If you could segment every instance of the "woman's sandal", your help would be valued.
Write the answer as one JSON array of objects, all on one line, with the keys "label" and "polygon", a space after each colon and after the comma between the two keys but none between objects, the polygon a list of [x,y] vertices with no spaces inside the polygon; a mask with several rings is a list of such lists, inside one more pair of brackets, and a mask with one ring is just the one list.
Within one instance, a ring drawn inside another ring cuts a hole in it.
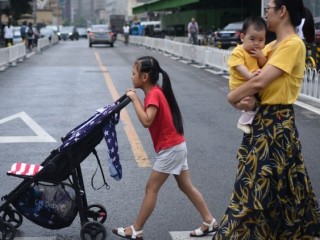
[{"label": "woman's sandal", "polygon": [[128,239],[143,240],[143,237],[137,235],[141,235],[143,232],[143,230],[137,231],[136,232],[133,226],[134,225],[129,226],[131,227],[132,233],[131,235],[126,235],[125,232],[125,228],[117,228],[112,230],[113,233],[118,236]]},{"label": "woman's sandal", "polygon": [[205,222],[203,222],[203,225],[208,226],[208,227],[209,228],[204,231],[202,231],[201,227],[195,230],[194,229],[194,233],[190,233],[190,237],[202,237],[208,235],[210,233],[217,231],[218,227],[218,225],[216,219],[213,219],[211,223],[209,224]]}]

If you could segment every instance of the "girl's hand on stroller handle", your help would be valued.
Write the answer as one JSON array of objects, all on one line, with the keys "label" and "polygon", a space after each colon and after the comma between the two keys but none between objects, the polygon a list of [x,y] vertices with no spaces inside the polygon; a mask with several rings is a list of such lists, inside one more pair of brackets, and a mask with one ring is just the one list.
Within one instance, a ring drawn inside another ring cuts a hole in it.
[{"label": "girl's hand on stroller handle", "polygon": [[137,97],[136,92],[136,90],[131,88],[129,89],[127,89],[126,94],[133,102],[134,98],[136,98]]}]

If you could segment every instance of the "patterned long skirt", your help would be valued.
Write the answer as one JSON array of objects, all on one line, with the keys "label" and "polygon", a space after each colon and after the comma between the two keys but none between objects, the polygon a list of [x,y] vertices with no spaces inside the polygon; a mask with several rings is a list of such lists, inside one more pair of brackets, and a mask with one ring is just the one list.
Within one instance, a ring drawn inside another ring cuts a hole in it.
[{"label": "patterned long skirt", "polygon": [[251,126],[252,134],[245,134],[237,155],[239,162],[234,189],[231,198],[231,202],[226,211],[219,228],[213,238],[215,240],[235,239],[239,240],[268,239],[280,240],[297,239],[312,239],[320,236],[320,213],[319,206],[311,185],[301,151],[301,145],[295,123],[293,105],[267,105],[261,106]]}]

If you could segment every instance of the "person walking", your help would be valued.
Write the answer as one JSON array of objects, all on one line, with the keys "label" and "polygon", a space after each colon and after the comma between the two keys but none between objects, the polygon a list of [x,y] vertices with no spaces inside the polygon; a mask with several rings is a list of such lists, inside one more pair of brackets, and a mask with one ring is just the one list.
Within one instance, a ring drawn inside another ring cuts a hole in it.
[{"label": "person walking", "polygon": [[13,28],[9,20],[7,24],[4,28],[4,32],[5,46],[8,47],[13,46],[14,29]]},{"label": "person walking", "polygon": [[[116,228],[111,231],[116,235],[128,239],[143,239],[143,227],[149,217],[155,208],[158,192],[171,174],[174,176],[179,188],[189,199],[199,212],[203,219],[202,226],[189,234],[193,237],[204,236],[216,230],[217,226],[217,222],[209,210],[202,195],[192,183],[188,169],[187,154],[187,146],[183,135],[184,131],[181,113],[173,92],[169,76],[160,66],[158,61],[154,58],[149,56],[145,56],[137,59],[133,66],[131,80],[132,78],[134,89],[128,89],[126,94],[130,98],[132,102],[139,120],[144,127],[148,128],[151,136],[156,154],[154,161],[154,166],[146,186],[145,196],[141,205],[140,211],[133,225],[129,227]],[[143,105],[137,95],[135,89],[142,89],[145,95]],[[158,86],[159,74],[162,74],[162,86]]]},{"label": "person walking", "polygon": [[[295,29],[300,23],[305,11],[303,0],[269,0],[265,12],[268,29],[276,34],[276,40],[266,45],[264,51],[268,59],[260,74],[254,77],[232,91],[228,95],[228,100],[235,108],[243,110],[253,110],[257,107],[257,114],[252,121],[252,134],[244,134],[242,142],[237,154],[239,164],[230,205],[227,209],[213,240],[232,239],[268,239],[272,240],[297,239],[313,239],[320,236],[320,215],[319,206],[311,184],[301,150],[301,145],[297,128],[295,124],[295,117],[293,104],[298,97],[304,74],[306,51],[304,43],[296,33]],[[258,95],[257,99],[250,96]]]},{"label": "person walking", "polygon": [[26,43],[26,37],[27,23],[28,22],[24,21],[20,29],[20,31],[21,37],[23,42]]},{"label": "person walking", "polygon": [[198,43],[198,38],[199,28],[197,22],[196,23],[195,18],[192,18],[188,25],[188,35],[192,44],[197,45]]},{"label": "person walking", "polygon": [[26,30],[26,36],[28,43],[28,50],[31,51],[32,51],[33,47],[34,47],[35,39],[36,36],[35,35],[32,23],[30,21]]},{"label": "person walking", "polygon": [[129,38],[130,28],[128,24],[129,23],[125,23],[125,25],[123,26],[123,30],[125,41],[126,46],[129,42]]}]

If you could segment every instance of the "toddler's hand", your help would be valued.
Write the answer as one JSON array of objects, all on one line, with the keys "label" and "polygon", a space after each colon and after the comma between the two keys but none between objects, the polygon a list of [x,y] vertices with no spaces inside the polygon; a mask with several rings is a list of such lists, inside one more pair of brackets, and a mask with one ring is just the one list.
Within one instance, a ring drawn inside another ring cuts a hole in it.
[{"label": "toddler's hand", "polygon": [[258,58],[264,57],[264,56],[261,50],[257,48],[255,48],[250,51],[250,55],[257,59],[260,59]]},{"label": "toddler's hand", "polygon": [[260,74],[261,73],[261,69],[259,69],[254,72],[253,73],[253,77],[254,77]]}]

